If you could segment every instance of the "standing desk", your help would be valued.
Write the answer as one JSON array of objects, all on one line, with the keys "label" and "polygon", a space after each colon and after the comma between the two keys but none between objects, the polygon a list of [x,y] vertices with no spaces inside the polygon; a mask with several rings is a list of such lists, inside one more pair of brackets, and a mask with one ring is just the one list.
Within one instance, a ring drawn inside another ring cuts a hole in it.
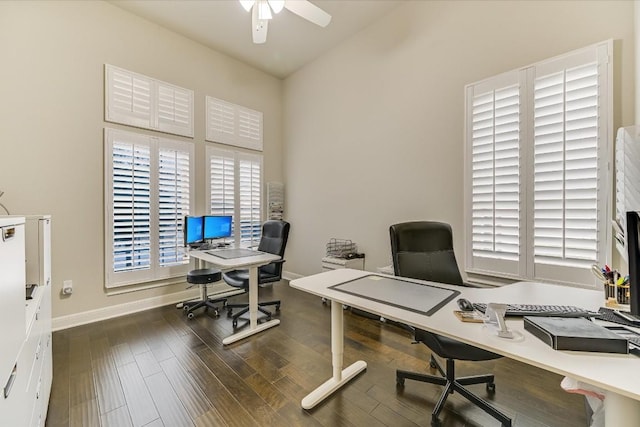
[{"label": "standing desk", "polygon": [[223,339],[223,344],[227,345],[257,333],[275,326],[280,323],[279,319],[274,319],[258,324],[257,320],[258,306],[258,267],[280,259],[278,255],[267,253],[260,253],[255,255],[236,258],[231,258],[227,259],[214,255],[216,250],[199,250],[195,251],[190,251],[189,255],[197,260],[196,267],[203,268],[203,263],[211,264],[224,271],[239,269],[249,269],[249,326],[241,331]]},{"label": "standing desk", "polygon": [[343,369],[343,304],[374,313],[386,318],[455,339],[480,348],[562,375],[571,377],[605,390],[605,422],[607,427],[640,427],[640,358],[632,355],[562,351],[557,351],[526,331],[521,318],[507,318],[507,326],[522,338],[512,340],[500,338],[482,324],[460,322],[452,312],[458,309],[456,298],[463,298],[480,303],[492,302],[572,305],[595,311],[600,307],[603,301],[603,293],[599,291],[547,284],[529,282],[521,282],[496,288],[470,288],[432,283],[438,287],[458,290],[461,294],[430,316],[391,305],[338,291],[329,287],[369,275],[387,277],[391,276],[356,270],[344,269],[330,271],[291,281],[291,287],[331,300],[331,335],[333,376],[304,398],[301,403],[304,409],[311,409],[366,368],[367,362],[360,360]]}]

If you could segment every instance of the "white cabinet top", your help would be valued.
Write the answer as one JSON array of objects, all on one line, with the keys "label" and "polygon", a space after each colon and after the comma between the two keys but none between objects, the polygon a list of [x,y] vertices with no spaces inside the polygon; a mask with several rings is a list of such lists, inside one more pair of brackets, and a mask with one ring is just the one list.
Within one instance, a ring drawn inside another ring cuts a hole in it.
[{"label": "white cabinet top", "polygon": [[22,216],[15,216],[3,215],[1,216],[0,217],[0,227],[2,227],[20,224],[24,224],[26,219]]}]

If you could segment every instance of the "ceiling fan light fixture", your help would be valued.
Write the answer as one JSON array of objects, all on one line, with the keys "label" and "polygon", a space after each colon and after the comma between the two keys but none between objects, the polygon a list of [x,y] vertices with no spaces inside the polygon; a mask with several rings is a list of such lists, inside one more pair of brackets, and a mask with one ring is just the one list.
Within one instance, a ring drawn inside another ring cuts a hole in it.
[{"label": "ceiling fan light fixture", "polygon": [[239,0],[240,3],[243,8],[248,12],[250,11],[255,2],[255,0]]},{"label": "ceiling fan light fixture", "polygon": [[265,0],[258,0],[258,5],[257,3],[258,11],[258,18],[261,20],[267,20],[272,19],[271,9],[267,1]]},{"label": "ceiling fan light fixture", "polygon": [[268,0],[268,3],[275,14],[277,14],[283,10],[285,4],[285,0]]}]

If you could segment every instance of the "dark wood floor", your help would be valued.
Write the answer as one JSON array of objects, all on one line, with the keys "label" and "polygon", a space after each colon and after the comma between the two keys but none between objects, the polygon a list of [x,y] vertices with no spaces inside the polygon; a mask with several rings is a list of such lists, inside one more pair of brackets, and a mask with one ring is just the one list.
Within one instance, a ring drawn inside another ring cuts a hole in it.
[{"label": "dark wood floor", "polygon": [[[76,426],[281,426],[429,426],[432,409],[441,391],[438,386],[408,381],[402,391],[395,388],[395,368],[428,372],[428,349],[422,345],[412,345],[410,334],[399,327],[345,312],[345,365],[361,359],[368,362],[367,370],[325,402],[309,412],[301,409],[300,399],[331,376],[330,333],[330,308],[322,304],[320,299],[293,289],[284,282],[261,290],[261,298],[277,297],[283,300],[279,326],[229,346],[222,346],[221,340],[232,333],[231,321],[224,314],[218,318],[201,315],[190,321],[174,305],[57,332],[53,336],[54,377],[47,421],[47,427]],[[560,376],[505,358],[494,361],[477,363],[457,363],[457,372],[462,375],[495,372],[497,388],[493,403],[514,419],[514,426],[551,426],[566,427],[587,425],[583,398],[561,391]],[[442,416],[444,426],[497,426],[497,422],[456,394],[449,398]],[[471,388],[481,396],[487,397],[484,386],[478,385]]]}]

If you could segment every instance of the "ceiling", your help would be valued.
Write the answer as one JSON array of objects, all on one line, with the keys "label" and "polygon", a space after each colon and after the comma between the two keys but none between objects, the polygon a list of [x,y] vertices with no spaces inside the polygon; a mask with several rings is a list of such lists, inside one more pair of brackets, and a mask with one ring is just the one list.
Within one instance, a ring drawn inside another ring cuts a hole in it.
[{"label": "ceiling", "polygon": [[277,77],[284,78],[328,50],[342,42],[390,11],[405,0],[312,0],[313,3],[332,15],[332,20],[326,28],[322,28],[292,13],[286,9],[274,16],[269,24],[266,44],[253,45],[251,29],[251,13],[246,12],[237,0],[153,0],[110,0],[112,4],[220,52],[228,55]]}]

